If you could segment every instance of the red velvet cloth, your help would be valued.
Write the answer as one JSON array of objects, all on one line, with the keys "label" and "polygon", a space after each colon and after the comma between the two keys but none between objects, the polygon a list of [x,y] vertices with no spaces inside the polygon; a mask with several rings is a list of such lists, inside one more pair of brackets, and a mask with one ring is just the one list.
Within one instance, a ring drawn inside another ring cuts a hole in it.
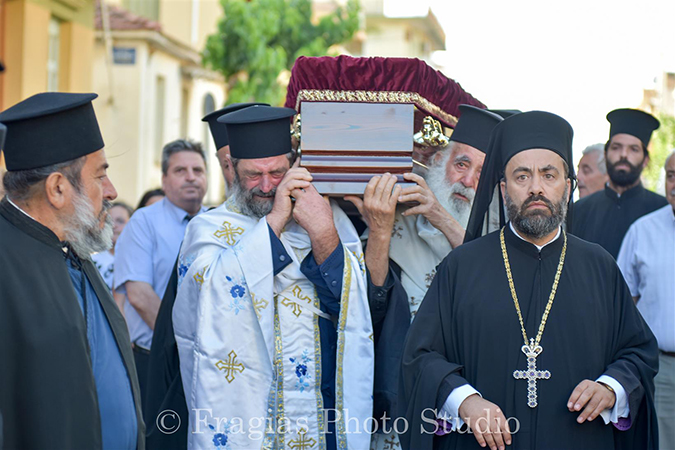
[{"label": "red velvet cloth", "polygon": [[[352,57],[343,55],[336,57],[299,57],[294,64],[288,88],[285,107],[296,108],[298,92],[306,89],[345,91],[400,91],[417,93],[446,113],[458,119],[460,112],[458,107],[461,103],[483,108],[487,107],[464,90],[459,84],[416,58]],[[415,104],[418,108],[435,117],[447,126],[454,127],[454,123],[450,123],[437,115],[432,111],[426,110],[423,105]]]}]

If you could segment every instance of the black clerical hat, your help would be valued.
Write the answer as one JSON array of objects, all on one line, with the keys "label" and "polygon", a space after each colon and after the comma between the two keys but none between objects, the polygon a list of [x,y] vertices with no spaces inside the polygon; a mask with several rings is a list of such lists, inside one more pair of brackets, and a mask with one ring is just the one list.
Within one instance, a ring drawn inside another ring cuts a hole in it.
[{"label": "black clerical hat", "polygon": [[4,147],[5,138],[6,132],[6,128],[4,125],[0,124],[0,151],[2,151]]},{"label": "black clerical hat", "polygon": [[504,120],[499,128],[495,128],[491,145],[499,154],[501,158],[499,170],[503,170],[510,159],[516,154],[522,151],[536,148],[552,150],[558,154],[572,167],[572,147],[573,131],[571,125],[564,119],[554,114],[541,111],[533,111],[514,115]]},{"label": "black clerical hat", "polygon": [[[465,236],[465,243],[481,236],[486,213],[487,213],[496,187],[502,178],[504,169],[511,158],[522,151],[533,149],[546,149],[555,152],[565,160],[569,169],[569,177],[575,181],[575,176],[572,155],[572,147],[573,131],[571,125],[564,119],[554,114],[540,111],[533,111],[513,115],[504,120],[495,127],[491,135],[489,147],[480,178]],[[568,209],[568,229],[570,228],[572,213]],[[503,214],[500,221],[504,225]],[[572,185],[572,192],[575,186],[574,181]],[[570,202],[572,197],[570,192]]]},{"label": "black clerical hat", "polygon": [[461,114],[452,134],[450,140],[468,145],[477,149],[484,153],[487,151],[490,137],[492,130],[498,123],[502,121],[501,117],[486,110],[472,106],[463,104],[458,107]]},{"label": "black clerical hat", "polygon": [[34,169],[72,160],[102,149],[104,145],[92,103],[98,94],[81,94],[51,92],[36,94],[0,113],[0,120],[7,128],[6,141],[4,149],[7,170],[12,171]]},{"label": "black clerical hat", "polygon": [[517,110],[497,109],[489,109],[489,111],[498,115],[504,119],[516,114],[519,114],[523,111]]},{"label": "black clerical hat", "polygon": [[640,110],[623,108],[614,110],[607,114],[606,118],[610,123],[610,139],[615,135],[625,133],[638,138],[643,143],[645,148],[648,146],[653,131],[659,128],[660,122],[653,116]]},{"label": "black clerical hat", "polygon": [[296,112],[293,108],[287,108],[255,105],[218,117],[217,122],[226,124],[229,141],[231,155],[235,158],[253,159],[271,157],[285,154],[291,151],[290,117],[295,116]]},{"label": "black clerical hat", "polygon": [[209,127],[217,150],[230,144],[229,142],[226,125],[222,123],[218,123],[217,119],[226,114],[237,111],[241,109],[256,105],[269,106],[269,104],[263,103],[235,103],[213,112],[203,117],[201,121],[208,122]]}]

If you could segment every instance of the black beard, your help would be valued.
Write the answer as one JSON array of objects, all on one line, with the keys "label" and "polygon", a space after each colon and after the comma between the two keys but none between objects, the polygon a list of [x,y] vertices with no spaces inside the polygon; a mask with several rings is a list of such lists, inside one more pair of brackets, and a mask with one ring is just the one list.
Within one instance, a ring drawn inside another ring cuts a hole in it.
[{"label": "black beard", "polygon": [[[566,217],[567,209],[567,205],[566,201],[568,189],[566,188],[562,198],[555,204],[545,197],[540,195],[531,196],[527,199],[519,206],[514,203],[507,193],[505,193],[505,202],[509,220],[520,233],[535,239],[539,239],[549,234],[562,224]],[[550,211],[550,215],[541,210],[537,210],[530,212],[526,211],[526,208],[535,201],[544,203]]]},{"label": "black beard", "polygon": [[[611,181],[618,186],[624,187],[634,184],[639,178],[643,170],[642,163],[638,166],[633,165],[627,159],[621,159],[612,165],[608,160],[606,164],[607,168],[607,172]],[[630,169],[629,171],[622,170],[617,170],[616,167],[619,163],[628,165]]]}]

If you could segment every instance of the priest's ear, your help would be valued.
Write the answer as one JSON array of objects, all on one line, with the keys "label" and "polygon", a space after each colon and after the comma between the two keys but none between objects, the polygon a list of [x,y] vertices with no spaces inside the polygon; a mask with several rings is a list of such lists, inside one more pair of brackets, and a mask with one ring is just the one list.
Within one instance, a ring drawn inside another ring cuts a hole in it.
[{"label": "priest's ear", "polygon": [[58,210],[60,210],[71,204],[75,189],[65,174],[58,171],[54,171],[45,179],[45,195],[47,200],[52,207]]}]

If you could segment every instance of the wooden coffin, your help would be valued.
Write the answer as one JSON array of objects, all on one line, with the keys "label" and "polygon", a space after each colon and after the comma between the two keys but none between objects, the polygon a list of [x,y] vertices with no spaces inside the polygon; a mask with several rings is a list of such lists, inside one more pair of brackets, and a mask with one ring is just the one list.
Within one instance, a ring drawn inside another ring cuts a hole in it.
[{"label": "wooden coffin", "polygon": [[373,176],[389,173],[399,176],[399,182],[407,186],[411,184],[403,180],[402,174],[412,171],[413,166],[412,155],[413,150],[414,104],[352,103],[322,102],[302,102],[300,164],[312,173],[314,185],[321,194],[340,196],[347,194],[362,195],[368,182]]}]

